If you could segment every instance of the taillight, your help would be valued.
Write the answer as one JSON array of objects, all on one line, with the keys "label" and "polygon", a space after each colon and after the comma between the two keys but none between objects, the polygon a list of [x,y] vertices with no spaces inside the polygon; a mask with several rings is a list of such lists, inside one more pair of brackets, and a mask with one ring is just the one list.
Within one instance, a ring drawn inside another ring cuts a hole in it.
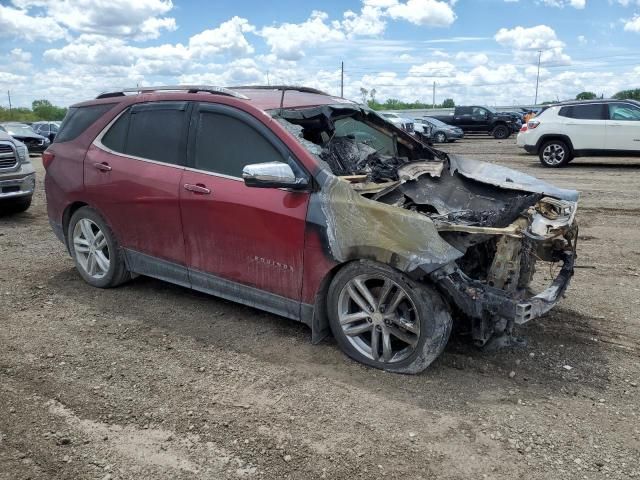
[{"label": "taillight", "polygon": [[540,124],[540,121],[538,120],[530,120],[527,125],[529,129],[533,129],[537,128]]},{"label": "taillight", "polygon": [[527,124],[525,124],[521,126],[520,131],[521,132],[526,132],[527,130]]},{"label": "taillight", "polygon": [[42,157],[43,168],[47,169],[53,161],[55,157],[54,153],[47,150],[47,151],[43,152]]}]

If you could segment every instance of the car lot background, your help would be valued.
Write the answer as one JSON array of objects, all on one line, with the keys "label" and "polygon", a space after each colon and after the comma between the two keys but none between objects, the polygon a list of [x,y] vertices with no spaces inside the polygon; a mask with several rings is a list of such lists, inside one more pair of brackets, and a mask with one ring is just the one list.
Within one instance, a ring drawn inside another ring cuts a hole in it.
[{"label": "car lot background", "polygon": [[289,320],[143,277],[114,290],[97,290],[82,282],[64,248],[55,238],[47,222],[41,161],[34,157],[39,183],[33,207],[24,214],[0,218],[0,479],[118,478],[322,478],[563,479],[640,478],[640,321],[637,314],[640,304],[640,158],[577,158],[567,169],[543,169],[535,156],[526,156],[515,145],[515,137],[500,142],[482,134],[438,148],[520,169],[562,186],[581,190],[578,270],[565,300],[543,319],[521,329],[531,342],[528,348],[490,353],[475,349],[464,338],[453,338],[443,356],[420,376],[402,376],[369,369],[346,359],[331,340],[311,346],[309,329]]}]

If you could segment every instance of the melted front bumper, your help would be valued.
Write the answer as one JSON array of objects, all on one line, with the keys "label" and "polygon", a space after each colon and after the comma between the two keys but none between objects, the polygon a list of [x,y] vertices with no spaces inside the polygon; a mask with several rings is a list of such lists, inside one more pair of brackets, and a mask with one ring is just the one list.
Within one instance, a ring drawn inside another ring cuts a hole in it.
[{"label": "melted front bumper", "polygon": [[478,319],[489,318],[501,318],[519,324],[523,324],[548,312],[562,297],[568,287],[574,272],[575,251],[566,251],[561,254],[562,268],[549,287],[537,295],[528,297],[493,287],[469,277],[456,266],[449,266],[432,273],[431,278],[464,313],[470,317]]}]

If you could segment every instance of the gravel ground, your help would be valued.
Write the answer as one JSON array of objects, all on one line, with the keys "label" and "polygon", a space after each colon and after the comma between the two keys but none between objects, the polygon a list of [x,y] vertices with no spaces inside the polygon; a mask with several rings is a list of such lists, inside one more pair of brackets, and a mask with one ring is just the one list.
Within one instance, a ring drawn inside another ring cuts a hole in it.
[{"label": "gravel ground", "polygon": [[565,300],[547,316],[519,330],[529,339],[529,347],[492,353],[476,349],[464,338],[452,338],[444,354],[424,373],[415,377],[390,374],[360,366],[342,355],[332,339],[313,347],[309,329],[292,321],[144,277],[114,290],[96,290],[83,283],[47,223],[40,159],[33,158],[40,177],[34,205],[27,213],[0,218],[0,479],[210,479],[214,478],[305,479],[401,478],[406,479],[640,479],[640,368],[639,364],[640,322],[637,315],[640,299],[640,158],[579,159],[563,170],[544,170],[534,157],[524,155],[515,147],[513,138],[503,141],[480,137],[443,146],[449,151],[518,168],[563,186],[581,189],[579,267]]}]

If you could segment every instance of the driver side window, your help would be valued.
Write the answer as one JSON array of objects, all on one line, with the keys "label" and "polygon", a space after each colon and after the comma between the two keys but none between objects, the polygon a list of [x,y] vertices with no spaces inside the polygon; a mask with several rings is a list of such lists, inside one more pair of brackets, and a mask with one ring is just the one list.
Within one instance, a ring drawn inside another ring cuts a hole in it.
[{"label": "driver side window", "polygon": [[286,160],[271,143],[264,136],[251,126],[239,119],[223,113],[201,110],[198,115],[198,125],[195,137],[195,147],[193,167],[197,169],[238,178],[242,178],[242,171],[245,166],[251,164],[269,162],[286,162]]},{"label": "driver side window", "polygon": [[614,103],[609,105],[610,120],[625,121],[640,121],[640,108],[634,106],[630,104],[622,103]]}]

